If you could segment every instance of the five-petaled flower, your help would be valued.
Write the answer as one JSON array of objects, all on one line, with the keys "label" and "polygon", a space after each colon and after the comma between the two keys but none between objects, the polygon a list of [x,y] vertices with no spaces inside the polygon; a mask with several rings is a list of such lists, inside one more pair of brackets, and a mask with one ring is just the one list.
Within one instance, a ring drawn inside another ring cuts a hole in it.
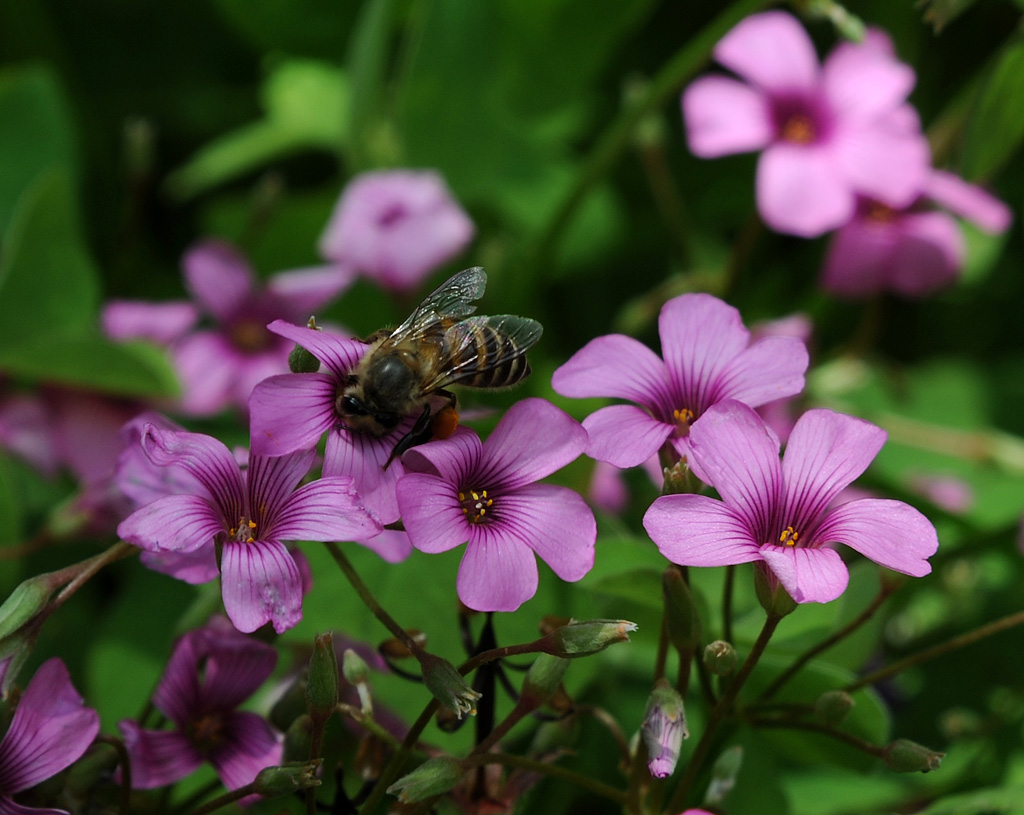
[{"label": "five-petaled flower", "polygon": [[613,397],[631,400],[641,405],[614,405],[597,410],[582,423],[589,435],[588,456],[621,467],[637,466],[656,454],[667,440],[681,457],[687,454],[689,428],[712,404],[733,398],[754,407],[801,392],[809,357],[803,341],[790,337],[768,337],[752,343],[737,309],[708,294],[684,294],[665,303],[658,322],[664,360],[636,339],[621,335],[609,335],[593,339],[552,375],[552,387],[560,394],[572,397]]},{"label": "five-petaled flower", "polygon": [[406,473],[398,482],[398,500],[404,525],[415,548],[436,554],[467,543],[457,578],[457,593],[464,604],[478,611],[513,611],[536,593],[539,575],[534,555],[540,556],[562,580],[579,581],[593,567],[596,524],[593,514],[581,497],[567,487],[535,483],[576,459],[586,447],[586,433],[576,421],[545,400],[530,397],[512,406],[484,443],[470,430],[461,427],[452,437],[408,450],[403,457]]},{"label": "five-petaled flower", "polygon": [[838,552],[826,544],[837,542],[849,546],[882,566],[913,576],[923,576],[932,570],[926,559],[937,551],[938,541],[934,526],[919,512],[901,501],[869,498],[851,501],[829,509],[836,496],[865,470],[885,442],[885,431],[863,420],[821,409],[806,411],[792,430],[783,462],[779,459],[779,441],[751,409],[733,400],[713,407],[691,429],[691,453],[723,500],[697,495],[670,495],[657,498],[645,515],[643,524],[663,555],[680,566],[718,566],[760,561],[796,602],[829,602],[845,591],[849,573]]},{"label": "five-petaled flower", "polygon": [[122,720],[119,725],[130,759],[132,786],[137,789],[149,789],[168,785],[190,774],[206,760],[212,764],[226,787],[236,789],[249,784],[263,768],[279,764],[282,756],[281,739],[264,719],[255,713],[235,710],[268,678],[276,663],[277,653],[273,647],[239,633],[224,618],[216,618],[204,628],[185,634],[178,642],[153,696],[153,704],[176,728],[172,730],[147,730],[131,720]]},{"label": "five-petaled flower", "polygon": [[339,541],[370,537],[380,532],[380,525],[364,510],[350,478],[325,477],[295,489],[314,461],[315,450],[302,450],[278,457],[252,455],[244,471],[222,442],[203,434],[166,430],[148,424],[140,442],[153,464],[174,466],[196,480],[194,491],[160,498],[139,509],[121,523],[117,532],[123,539],[148,551],[194,553],[204,548],[221,547],[220,567],[223,599],[228,616],[238,629],[249,633],[269,621],[278,633],[291,628],[301,619],[302,574],[283,541]]},{"label": "five-petaled flower", "polygon": [[84,706],[83,701],[72,685],[66,668],[61,660],[53,657],[40,667],[24,691],[7,731],[0,742],[0,811],[6,815],[30,815],[35,812],[58,813],[64,810],[30,808],[14,803],[12,796],[37,784],[66,768],[83,755],[99,731],[99,718],[96,711]]},{"label": "five-petaled flower", "polygon": [[912,69],[896,60],[887,36],[870,30],[862,44],[840,43],[821,67],[808,34],[794,17],[777,10],[750,16],[732,29],[714,48],[715,59],[747,82],[720,76],[702,77],[690,85],[681,97],[690,148],[696,155],[707,158],[762,149],[757,169],[756,194],[759,212],[769,226],[779,231],[811,238],[842,225],[853,215],[857,194],[874,198],[892,207],[906,207],[919,195],[929,171],[930,152],[914,111],[904,102],[915,81]]}]

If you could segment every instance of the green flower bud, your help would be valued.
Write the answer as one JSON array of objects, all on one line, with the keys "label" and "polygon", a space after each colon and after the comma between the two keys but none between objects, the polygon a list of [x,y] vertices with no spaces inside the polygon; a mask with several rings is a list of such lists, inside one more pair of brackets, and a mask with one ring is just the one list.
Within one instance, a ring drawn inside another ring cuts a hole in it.
[{"label": "green flower bud", "polygon": [[897,772],[920,772],[925,773],[938,769],[945,754],[937,752],[909,740],[899,739],[890,743],[885,749],[883,759],[889,768]]},{"label": "green flower bud", "polygon": [[569,664],[569,660],[547,654],[540,654],[529,669],[525,678],[520,699],[523,704],[528,706],[532,709],[540,706],[556,693]]},{"label": "green flower bud", "polygon": [[735,648],[729,643],[721,640],[716,640],[705,647],[703,654],[703,663],[710,672],[718,676],[730,676],[735,670],[738,659]]},{"label": "green flower bud", "polygon": [[20,583],[0,606],[0,640],[7,638],[19,630],[29,621],[46,608],[49,599],[54,590],[68,581],[68,577],[56,572],[43,574],[29,578]]},{"label": "green flower bud", "polygon": [[441,703],[453,711],[459,719],[463,714],[476,715],[476,701],[481,698],[481,694],[471,688],[450,662],[423,651],[420,660],[424,682],[431,694]]},{"label": "green flower bud", "polygon": [[845,718],[850,711],[854,707],[855,701],[849,693],[839,690],[825,692],[819,696],[814,705],[814,713],[823,723],[832,727],[838,726]]},{"label": "green flower bud", "polygon": [[455,758],[448,756],[440,756],[427,760],[412,772],[396,781],[386,791],[398,797],[399,801],[404,804],[417,802],[448,791],[454,787],[464,773],[461,763]]},{"label": "green flower bud", "polygon": [[313,654],[310,661],[306,695],[308,711],[315,724],[321,725],[334,713],[339,697],[339,676],[336,656],[333,646],[333,638],[330,632],[315,636]]},{"label": "green flower bud", "polygon": [[797,605],[785,589],[763,562],[755,562],[754,575],[755,593],[760,603],[768,615],[780,618],[785,616],[794,611]]},{"label": "green flower bud", "polygon": [[293,373],[313,373],[318,371],[320,367],[320,360],[302,346],[296,344],[289,354],[288,359],[289,370]]},{"label": "green flower bud", "polygon": [[369,668],[363,659],[352,649],[346,649],[343,655],[342,670],[345,679],[356,688],[360,699],[361,710],[365,713],[371,713],[373,708],[369,687]]},{"label": "green flower bud", "polygon": [[591,620],[582,622],[573,622],[560,628],[538,641],[542,652],[558,657],[573,658],[591,655],[599,652],[613,644],[629,640],[628,633],[636,630],[636,624],[625,620]]},{"label": "green flower bud", "polygon": [[735,785],[738,774],[742,766],[744,753],[742,746],[736,745],[723,751],[712,766],[711,777],[705,797],[704,803],[709,806],[721,806],[724,800]]},{"label": "green flower bud", "polygon": [[310,753],[312,739],[312,729],[313,725],[311,717],[307,714],[303,714],[292,722],[285,732],[283,748],[283,757],[285,762],[293,762],[307,760]]},{"label": "green flower bud", "polygon": [[316,759],[289,763],[285,765],[265,768],[258,773],[255,780],[255,791],[265,797],[276,797],[318,786],[322,783],[316,774],[322,763],[322,759]]},{"label": "green flower bud", "polygon": [[669,637],[673,645],[680,654],[692,655],[701,638],[701,622],[692,593],[677,566],[670,566],[663,572],[662,583],[665,606],[665,617],[667,622]]}]

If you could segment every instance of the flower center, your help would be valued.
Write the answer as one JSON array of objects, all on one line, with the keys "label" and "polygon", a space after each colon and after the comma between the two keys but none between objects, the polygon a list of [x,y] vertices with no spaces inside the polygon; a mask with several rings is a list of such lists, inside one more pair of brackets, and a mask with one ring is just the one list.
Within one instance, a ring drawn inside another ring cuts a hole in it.
[{"label": "flower center", "polygon": [[230,529],[229,534],[230,539],[239,543],[252,543],[255,539],[255,534],[257,526],[256,522],[249,519],[243,516],[240,519],[237,526]]},{"label": "flower center", "polygon": [[798,144],[807,144],[815,141],[817,135],[814,123],[808,115],[800,113],[794,113],[788,117],[782,125],[780,135],[783,140]]},{"label": "flower center", "polygon": [[378,215],[377,220],[378,225],[384,228],[390,227],[407,215],[405,208],[400,204],[395,203],[389,206]]},{"label": "flower center", "polygon": [[691,425],[695,419],[695,415],[693,411],[688,408],[673,409],[673,419],[676,426],[676,435],[679,437],[687,437],[689,433]]},{"label": "flower center", "polygon": [[894,209],[886,205],[876,201],[871,201],[867,206],[865,214],[866,219],[872,222],[883,224],[893,222],[896,218],[896,213]]},{"label": "flower center", "polygon": [[472,490],[466,492],[460,491],[458,494],[463,513],[472,523],[480,523],[491,508],[493,504],[493,499],[489,498],[486,489],[479,492]]},{"label": "flower center", "polygon": [[800,532],[794,529],[793,526],[788,526],[782,532],[779,539],[780,544],[790,547],[795,547],[800,536]]},{"label": "flower center", "polygon": [[222,717],[216,713],[211,713],[191,721],[188,726],[187,735],[195,748],[202,754],[206,755],[219,745],[223,739],[224,723]]},{"label": "flower center", "polygon": [[230,328],[230,336],[232,344],[239,350],[245,353],[254,353],[265,350],[272,341],[272,335],[267,331],[265,324],[256,319],[245,318],[233,323]]}]

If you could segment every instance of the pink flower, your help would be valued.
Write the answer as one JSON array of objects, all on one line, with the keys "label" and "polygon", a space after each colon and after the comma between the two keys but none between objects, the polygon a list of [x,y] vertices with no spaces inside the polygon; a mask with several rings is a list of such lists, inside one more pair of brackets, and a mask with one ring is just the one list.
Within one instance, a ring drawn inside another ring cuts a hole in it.
[{"label": "pink flower", "polygon": [[828,508],[836,495],[864,471],[885,442],[885,432],[868,422],[826,410],[810,410],[803,415],[792,431],[784,459],[780,464],[778,440],[751,409],[733,400],[714,406],[691,429],[691,453],[723,499],[691,494],[662,496],[653,503],[644,519],[644,526],[664,556],[683,566],[717,566],[759,561],[797,602],[829,602],[845,591],[849,574],[837,551],[826,544],[841,542],[883,566],[915,577],[927,574],[932,570],[927,560],[939,547],[935,528],[919,511],[900,501],[864,498]]},{"label": "pink flower", "polygon": [[665,303],[658,320],[664,360],[639,341],[619,334],[593,339],[552,375],[552,386],[557,393],[575,398],[608,397],[627,399],[640,405],[615,405],[597,410],[582,423],[589,436],[587,455],[620,467],[634,467],[653,457],[667,440],[681,457],[687,455],[689,427],[710,407],[723,399],[736,399],[754,407],[801,392],[809,357],[802,341],[787,337],[769,337],[753,343],[736,309],[707,294],[685,294]]},{"label": "pink flower", "polygon": [[166,786],[192,773],[208,759],[228,789],[236,789],[251,783],[262,768],[279,764],[282,757],[282,746],[279,737],[263,718],[254,713],[235,710],[268,678],[276,663],[277,652],[270,646],[240,634],[222,617],[213,621],[205,628],[185,634],[178,642],[153,696],[153,704],[175,726],[174,730],[146,730],[130,719],[118,723],[130,757],[133,789],[145,789]]},{"label": "pink flower", "polygon": [[[285,371],[291,344],[265,330],[268,322],[277,318],[304,323],[315,310],[337,296],[350,283],[350,276],[334,268],[287,272],[270,277],[265,287],[260,285],[246,259],[232,246],[224,241],[210,240],[196,244],[186,252],[183,261],[186,284],[196,305],[176,301],[160,304],[123,301],[110,302],[103,313],[104,330],[112,339],[147,339],[170,346],[173,363],[182,384],[181,410],[196,416],[211,415],[232,404],[244,409],[254,385],[268,376]],[[209,316],[215,324],[213,328],[192,330],[201,312]]]},{"label": "pink flower", "polygon": [[442,177],[431,171],[389,170],[364,173],[349,182],[337,204],[320,242],[320,251],[324,257],[375,280],[381,286],[402,293],[411,292],[433,271],[462,252],[473,238],[475,230],[473,223],[452,196]]},{"label": "pink flower", "polygon": [[142,435],[142,446],[152,463],[185,471],[195,480],[187,492],[157,499],[133,513],[118,526],[119,536],[149,552],[172,552],[195,555],[221,545],[220,569],[223,599],[227,615],[239,630],[250,633],[269,621],[279,633],[296,625],[301,618],[302,580],[299,568],[284,541],[336,541],[373,537],[381,528],[365,511],[349,478],[327,477],[295,489],[315,458],[314,450],[298,451],[280,457],[252,456],[244,472],[222,442],[206,435],[166,430],[148,424]]},{"label": "pink flower", "polygon": [[34,812],[57,813],[63,810],[29,808],[15,803],[12,796],[37,784],[63,770],[80,758],[92,743],[99,730],[99,717],[95,711],[84,706],[83,701],[71,683],[67,670],[59,659],[53,658],[43,664],[29,683],[15,711],[8,730],[0,742],[0,811],[6,815],[29,815]]},{"label": "pink flower", "polygon": [[980,188],[964,181],[954,174],[936,170],[931,173],[921,197],[900,210],[868,199],[860,199],[854,217],[837,231],[831,239],[821,278],[822,288],[838,296],[850,298],[865,297],[887,290],[909,297],[920,297],[952,285],[957,279],[964,264],[965,248],[960,229],[953,216],[931,205],[937,205],[974,223],[988,233],[1000,233],[1008,228],[1013,216],[1007,206]]},{"label": "pink flower", "polygon": [[529,398],[513,405],[484,443],[470,430],[461,427],[452,437],[408,450],[403,457],[407,473],[398,481],[398,501],[403,521],[414,548],[434,554],[467,544],[457,578],[458,596],[466,606],[479,611],[513,611],[535,594],[539,580],[535,556],[540,556],[562,580],[577,581],[593,568],[596,521],[580,495],[565,487],[534,483],[576,459],[586,446],[586,432],[572,418],[543,399]]},{"label": "pink flower", "polygon": [[768,225],[779,231],[811,238],[842,225],[853,216],[857,193],[896,207],[907,206],[921,192],[929,169],[929,149],[913,114],[904,102],[915,81],[911,68],[895,60],[888,37],[878,31],[870,32],[862,44],[841,43],[820,67],[811,39],[794,17],[780,11],[770,11],[745,18],[714,47],[714,58],[747,82],[720,76],[704,77],[693,82],[683,94],[682,105],[691,151],[704,158],[761,150],[756,183],[757,208]]}]

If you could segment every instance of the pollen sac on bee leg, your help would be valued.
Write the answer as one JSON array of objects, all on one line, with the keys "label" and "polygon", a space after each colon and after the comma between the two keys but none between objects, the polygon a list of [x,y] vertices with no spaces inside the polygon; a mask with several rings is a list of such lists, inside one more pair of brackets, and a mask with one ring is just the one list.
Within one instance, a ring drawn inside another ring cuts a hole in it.
[{"label": "pollen sac on bee leg", "polygon": [[457,410],[451,405],[446,405],[431,417],[431,429],[434,439],[444,439],[450,437],[455,431],[459,424],[459,415]]}]

